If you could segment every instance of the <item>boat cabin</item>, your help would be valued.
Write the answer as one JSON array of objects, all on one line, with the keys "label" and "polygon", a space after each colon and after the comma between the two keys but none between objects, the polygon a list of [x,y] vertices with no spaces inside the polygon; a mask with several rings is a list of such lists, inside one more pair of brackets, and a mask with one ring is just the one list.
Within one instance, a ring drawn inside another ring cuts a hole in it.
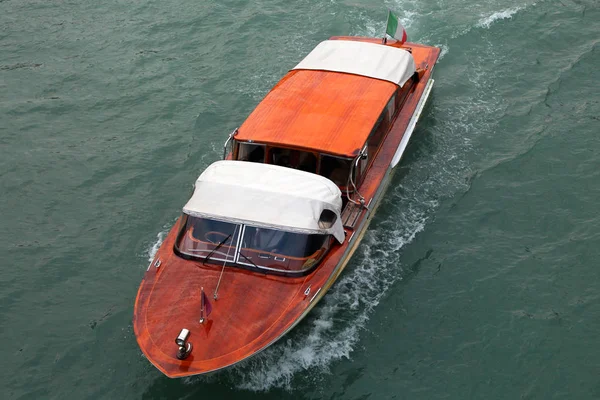
[{"label": "boat cabin", "polygon": [[181,257],[226,264],[289,275],[300,275],[310,272],[322,259],[335,241],[344,243],[344,231],[341,220],[342,207],[358,193],[357,188],[376,155],[417,78],[412,53],[401,48],[369,42],[342,40],[328,40],[320,44],[270,91],[242,125],[230,135],[225,147],[229,160],[214,163],[198,178],[193,196],[184,208],[180,232],[175,243],[175,252]]},{"label": "boat cabin", "polygon": [[351,183],[358,184],[374,159],[396,116],[418,78],[412,54],[405,49],[373,43],[343,40],[329,40],[321,43],[271,90],[237,131],[233,132],[232,159],[237,160],[280,165],[322,175],[335,183],[345,192],[353,192]]}]

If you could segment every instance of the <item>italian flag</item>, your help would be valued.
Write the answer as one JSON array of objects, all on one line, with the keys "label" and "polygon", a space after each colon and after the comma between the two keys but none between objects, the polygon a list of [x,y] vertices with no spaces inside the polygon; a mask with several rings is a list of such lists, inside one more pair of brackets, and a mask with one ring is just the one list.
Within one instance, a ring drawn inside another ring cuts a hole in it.
[{"label": "italian flag", "polygon": [[400,41],[401,45],[407,40],[407,36],[406,32],[404,28],[399,21],[398,17],[390,11],[388,11],[388,17],[386,30],[386,34]]}]

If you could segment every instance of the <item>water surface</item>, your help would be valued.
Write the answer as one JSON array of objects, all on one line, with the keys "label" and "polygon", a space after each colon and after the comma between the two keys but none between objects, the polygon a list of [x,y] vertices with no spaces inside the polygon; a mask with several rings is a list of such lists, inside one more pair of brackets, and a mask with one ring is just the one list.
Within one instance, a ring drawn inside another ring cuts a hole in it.
[{"label": "water surface", "polygon": [[[5,398],[178,398],[419,399],[600,398],[600,271],[600,220],[597,203],[600,197],[599,10],[597,0],[419,1],[201,1],[160,2],[3,0],[0,6],[0,252],[5,262],[0,282],[0,381]],[[345,273],[311,315],[279,343],[235,368],[205,377],[170,380],[149,364],[136,344],[131,322],[134,298],[147,264],[178,215],[199,172],[220,157],[224,140],[246,117],[277,80],[319,42],[333,35],[382,35],[386,7],[399,12],[411,40],[441,47],[444,51],[435,71],[436,84],[430,102],[375,220]]]}]

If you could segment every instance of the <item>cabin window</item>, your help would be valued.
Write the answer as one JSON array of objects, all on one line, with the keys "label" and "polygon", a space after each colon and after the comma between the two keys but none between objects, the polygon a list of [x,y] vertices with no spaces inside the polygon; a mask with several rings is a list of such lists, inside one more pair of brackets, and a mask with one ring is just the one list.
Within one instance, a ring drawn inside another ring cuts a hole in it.
[{"label": "cabin window", "polygon": [[386,107],[387,112],[390,118],[391,120],[395,114],[397,109],[396,106],[396,102],[397,92],[395,92],[390,99],[387,104]]},{"label": "cabin window", "polygon": [[314,154],[310,152],[286,148],[271,147],[269,157],[272,164],[291,168],[313,173],[316,173],[317,167],[317,158]]},{"label": "cabin window", "polygon": [[367,152],[370,159],[374,157],[378,149],[386,135],[390,127],[391,119],[395,110],[395,95],[390,99],[380,115],[367,141]]},{"label": "cabin window", "polygon": [[235,258],[235,244],[237,240],[237,236],[241,229],[241,225],[218,221],[206,218],[199,218],[186,215],[182,221],[182,227],[176,243],[176,249],[182,254],[189,257],[202,259],[210,255],[211,261],[226,261],[233,262]]},{"label": "cabin window", "polygon": [[245,267],[255,268],[269,272],[297,274],[306,272],[318,264],[326,254],[332,242],[330,234],[317,234],[297,233],[214,220],[207,218],[200,218],[184,214],[181,224],[181,228],[174,247],[176,254],[187,259],[194,259],[211,263],[225,263]]},{"label": "cabin window", "polygon": [[[375,124],[373,129],[367,141],[368,152],[367,150],[369,160],[373,159],[386,136],[391,126],[393,118],[397,112],[403,105],[414,84],[413,80],[409,79],[402,88],[398,88],[396,92],[391,97]],[[363,172],[366,168],[361,168]]]},{"label": "cabin window", "polygon": [[397,110],[401,108],[412,89],[414,85],[414,81],[413,79],[409,79],[404,85],[403,87],[397,89],[395,96],[395,107]]},{"label": "cabin window", "polygon": [[237,160],[264,163],[265,159],[265,145],[259,144],[240,142],[238,149]]},{"label": "cabin window", "polygon": [[348,180],[352,164],[352,159],[338,157],[323,154],[321,157],[321,162],[319,174],[333,181],[336,185],[344,187],[348,185]]},{"label": "cabin window", "polygon": [[331,241],[329,235],[294,233],[273,229],[245,226],[239,250],[238,263],[245,266],[263,268],[269,270],[288,272],[302,272],[308,270],[319,262],[325,254]]}]

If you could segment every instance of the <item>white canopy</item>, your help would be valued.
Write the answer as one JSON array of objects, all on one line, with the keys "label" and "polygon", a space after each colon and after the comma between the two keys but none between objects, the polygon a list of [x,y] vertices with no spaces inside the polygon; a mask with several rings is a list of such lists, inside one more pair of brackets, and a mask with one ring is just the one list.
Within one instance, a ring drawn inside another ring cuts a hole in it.
[{"label": "white canopy", "polygon": [[[241,161],[224,160],[213,163],[197,179],[193,195],[183,209],[184,213],[193,216],[211,218],[228,222],[248,224],[255,226],[277,228],[291,232],[333,234],[340,243],[344,241],[344,232],[340,217],[342,203],[340,189],[329,179],[315,174],[279,166]],[[319,227],[319,220],[323,210],[331,210],[337,217],[333,225],[327,229]]]},{"label": "white canopy", "polygon": [[294,69],[321,70],[354,74],[389,81],[401,86],[415,73],[415,65],[413,57],[409,52],[399,48],[375,43],[341,40],[329,40],[319,43]]}]

